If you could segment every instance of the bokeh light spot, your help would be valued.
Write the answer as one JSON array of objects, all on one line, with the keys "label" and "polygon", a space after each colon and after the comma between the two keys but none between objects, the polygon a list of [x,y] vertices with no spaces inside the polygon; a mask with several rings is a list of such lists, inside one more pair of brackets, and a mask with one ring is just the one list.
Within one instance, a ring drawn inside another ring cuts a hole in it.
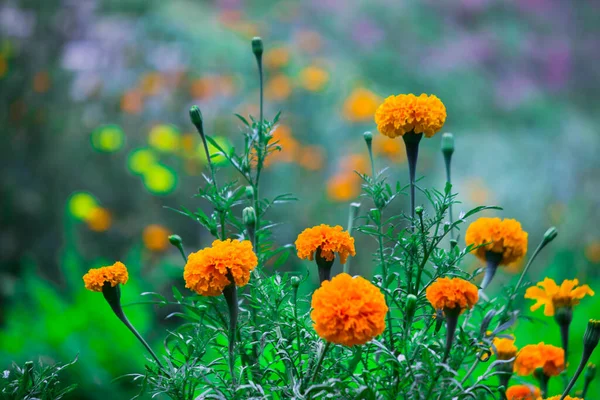
[{"label": "bokeh light spot", "polygon": [[151,167],[156,164],[158,160],[157,156],[153,150],[148,148],[142,148],[133,151],[129,154],[128,161],[128,167],[130,171],[136,174],[140,175],[146,173],[149,169]]},{"label": "bokeh light spot", "polygon": [[102,125],[92,132],[91,141],[93,148],[99,151],[109,153],[115,152],[121,149],[124,145],[125,137],[123,130],[117,125]]},{"label": "bokeh light spot", "polygon": [[180,136],[179,132],[177,128],[171,125],[167,125],[161,124],[162,125],[157,125],[152,128],[149,134],[149,144],[154,148],[160,151],[165,152],[175,152],[179,148]]},{"label": "bokeh light spot", "polygon": [[98,205],[96,199],[90,194],[86,192],[75,192],[70,198],[68,204],[69,210],[72,215],[76,218],[80,220],[86,220],[90,214]]},{"label": "bokeh light spot", "polygon": [[175,172],[166,166],[159,164],[154,164],[147,169],[143,174],[143,181],[146,188],[150,193],[158,195],[166,195],[172,192],[176,188],[177,182],[177,176]]}]

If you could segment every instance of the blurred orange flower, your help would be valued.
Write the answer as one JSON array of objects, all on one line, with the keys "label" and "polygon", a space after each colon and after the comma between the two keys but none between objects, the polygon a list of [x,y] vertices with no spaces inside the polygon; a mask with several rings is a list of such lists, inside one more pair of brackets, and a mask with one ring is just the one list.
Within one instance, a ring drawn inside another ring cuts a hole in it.
[{"label": "blurred orange flower", "polygon": [[382,100],[379,96],[367,89],[363,88],[358,88],[353,90],[344,103],[343,108],[343,114],[346,119],[351,122],[364,122],[371,121],[372,117],[377,109]]},{"label": "blurred orange flower", "polygon": [[163,79],[160,73],[156,72],[151,72],[144,75],[141,80],[140,85],[140,89],[143,95],[150,96],[155,95],[159,93],[163,85]]},{"label": "blurred orange flower", "polygon": [[83,277],[85,288],[91,291],[101,292],[103,286],[106,282],[110,283],[113,288],[118,284],[126,284],[128,280],[128,271],[124,264],[120,262],[116,262],[111,266],[102,267],[100,268],[90,269]]},{"label": "blurred orange flower", "polygon": [[541,395],[540,391],[537,387],[530,385],[515,385],[507,388],[506,394],[507,400],[539,400]]},{"label": "blurred orange flower", "polygon": [[559,287],[554,280],[550,278],[545,278],[544,280],[527,289],[524,298],[536,300],[535,304],[531,306],[531,311],[535,311],[544,305],[544,314],[547,316],[553,316],[557,308],[565,307],[570,308],[578,304],[582,298],[587,295],[594,296],[594,292],[588,285],[584,285],[577,287],[579,283],[578,279],[568,280],[564,280]]},{"label": "blurred orange flower", "polygon": [[555,376],[560,374],[564,369],[564,350],[560,348],[551,345],[547,345],[542,342],[541,343],[524,346],[518,353],[517,357],[514,364],[514,370],[518,375],[525,376],[530,375],[538,368],[543,368],[545,376]]},{"label": "blurred orange flower", "polygon": [[378,155],[382,155],[397,163],[402,163],[406,162],[407,158],[406,152],[404,146],[400,141],[392,139],[382,135],[377,135],[373,140],[373,150],[374,154]]},{"label": "blurred orange flower", "polygon": [[268,80],[265,86],[265,98],[276,101],[281,101],[287,99],[291,95],[292,91],[292,86],[290,80],[286,75],[282,74],[278,74],[269,80]]},{"label": "blurred orange flower", "polygon": [[298,45],[300,49],[308,53],[312,53],[316,52],[321,49],[322,45],[322,40],[321,36],[318,32],[314,31],[306,30],[302,30],[296,34],[294,39]]},{"label": "blurred orange flower", "polygon": [[301,166],[306,169],[311,171],[315,171],[320,170],[323,166],[325,157],[324,152],[322,148],[318,146],[306,146],[301,149],[298,161]]},{"label": "blurred orange flower", "polygon": [[156,224],[151,224],[146,227],[143,231],[142,235],[142,239],[144,244],[147,249],[156,252],[160,252],[166,250],[169,245],[168,235],[169,236],[171,232],[164,227],[160,225]]},{"label": "blurred orange flower", "polygon": [[112,218],[111,214],[107,209],[100,207],[94,207],[85,218],[87,224],[90,230],[98,232],[102,232],[108,230],[112,224]]},{"label": "blurred orange flower", "polygon": [[45,93],[50,87],[50,77],[48,72],[46,71],[40,71],[34,76],[33,85],[34,91],[38,93]]},{"label": "blurred orange flower", "polygon": [[344,272],[336,276],[329,281],[325,279],[320,288],[313,293],[311,304],[312,309],[311,317],[314,322],[314,328],[319,336],[329,342],[349,346],[364,344],[385,331],[385,317],[388,310],[384,297],[379,288],[360,276],[352,277]]},{"label": "blurred orange flower", "polygon": [[268,49],[264,54],[264,63],[267,68],[274,69],[279,69],[285,67],[289,62],[290,57],[289,50],[285,47],[281,46]]},{"label": "blurred orange flower", "polygon": [[591,262],[596,264],[600,263],[600,240],[595,240],[589,244],[588,245],[585,250],[585,254],[587,259]]},{"label": "blurred orange flower", "polygon": [[334,253],[338,253],[340,257],[340,263],[345,265],[348,255],[355,256],[354,238],[340,226],[331,227],[331,226],[324,224],[305,229],[305,230],[299,234],[295,243],[297,254],[300,259],[305,259],[314,260],[315,251],[320,250],[320,256],[328,261],[332,261],[336,258]]},{"label": "blurred orange flower", "polygon": [[277,162],[290,163],[296,161],[298,153],[300,149],[300,145],[296,139],[292,135],[291,129],[287,125],[279,124],[272,133],[273,138],[269,143],[273,143],[277,142],[277,145],[281,147],[281,151],[275,151],[269,155],[269,156],[265,161],[265,166],[269,166]]},{"label": "blurred orange flower", "polygon": [[329,178],[327,182],[327,193],[330,200],[338,202],[345,202],[354,199],[359,196],[361,183],[360,179],[354,172],[342,172]]},{"label": "blurred orange flower", "polygon": [[329,80],[329,73],[322,68],[313,65],[305,68],[300,72],[300,80],[301,86],[305,89],[310,91],[317,92],[323,90],[325,86]]},{"label": "blurred orange flower", "polygon": [[137,114],[141,112],[143,108],[143,98],[142,94],[139,90],[133,89],[128,91],[122,96],[121,103],[121,109],[125,112],[131,114]]},{"label": "blurred orange flower", "polygon": [[354,171],[364,174],[368,172],[370,168],[370,161],[367,155],[359,154],[350,154],[343,157],[340,162],[340,167],[343,172],[352,172],[355,176]]}]

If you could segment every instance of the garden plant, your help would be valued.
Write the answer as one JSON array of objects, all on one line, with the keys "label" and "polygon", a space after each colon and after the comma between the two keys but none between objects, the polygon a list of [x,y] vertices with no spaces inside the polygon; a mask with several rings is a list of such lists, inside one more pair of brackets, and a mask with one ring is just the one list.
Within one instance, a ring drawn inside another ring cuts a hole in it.
[{"label": "garden plant", "polygon": [[[461,211],[460,195],[453,190],[451,175],[455,139],[452,133],[443,133],[441,155],[445,162],[446,182],[440,182],[439,189],[426,189],[419,185],[419,146],[428,146],[428,138],[441,134],[448,113],[441,99],[433,95],[398,94],[385,98],[373,116],[377,132],[362,132],[370,165],[369,173],[355,172],[363,183],[359,201],[350,204],[347,225],[330,226],[317,221],[298,234],[294,244],[281,244],[272,229],[285,221],[271,221],[271,210],[299,200],[287,192],[268,199],[261,194],[261,175],[270,157],[287,149],[275,139],[280,113],[269,119],[263,113],[263,41],[254,37],[251,48],[256,59],[260,84],[258,116],[236,115],[243,129],[243,146],[225,148],[204,131],[204,116],[197,106],[190,107],[190,118],[202,141],[208,164],[195,198],[213,211],[171,209],[189,218],[215,237],[211,246],[191,250],[177,234],[168,238],[181,254],[182,275],[187,293],[174,288],[170,297],[148,288],[143,297],[158,307],[176,307],[168,317],[179,321],[177,327],[166,332],[162,349],[152,349],[125,314],[137,312],[135,306],[123,308],[121,292],[128,290],[127,281],[136,279],[122,262],[90,270],[83,278],[86,289],[103,294],[109,307],[93,312],[113,313],[140,342],[140,354],[147,354],[146,370],[124,377],[139,384],[139,398],[204,399],[502,399],[507,400],[583,399],[596,371],[589,360],[600,339],[600,322],[578,313],[576,307],[582,297],[595,295],[593,289],[575,279],[556,282],[549,276],[538,282],[529,282],[527,271],[538,255],[559,233],[551,226],[541,238],[530,238],[516,219],[490,217],[503,211],[499,206],[483,206]],[[554,318],[562,339],[560,347],[545,343],[543,330],[537,343],[523,343],[512,333],[516,323],[531,324],[534,330],[537,322],[524,318],[514,301],[518,298],[530,299],[532,312],[543,307],[543,318]],[[409,167],[408,177],[392,176],[372,149],[373,135],[383,135],[404,143]],[[13,393],[13,398],[36,398],[33,382],[52,382],[54,374],[35,375],[31,365],[5,372],[1,393]],[[355,275],[351,258],[361,251],[353,239],[358,234],[371,238],[377,250],[372,254],[374,276]],[[494,284],[494,276],[514,264],[524,264],[518,282],[492,297],[486,290]],[[569,337],[569,326],[574,318],[590,320],[584,337]],[[565,363],[571,342],[584,342],[579,365]],[[307,260],[304,272],[284,272],[289,256]],[[396,198],[406,196],[410,199],[410,208],[399,214],[389,211]],[[308,296],[302,296],[299,289],[316,275],[321,286]],[[469,271],[465,260],[476,256],[482,267]],[[238,178],[232,180],[220,171],[233,168]],[[550,381],[560,381],[561,391],[551,390]],[[217,166],[211,159],[224,158],[228,166]],[[335,263],[344,267],[340,274],[331,272]],[[40,398],[59,398],[68,388],[53,395]]]}]

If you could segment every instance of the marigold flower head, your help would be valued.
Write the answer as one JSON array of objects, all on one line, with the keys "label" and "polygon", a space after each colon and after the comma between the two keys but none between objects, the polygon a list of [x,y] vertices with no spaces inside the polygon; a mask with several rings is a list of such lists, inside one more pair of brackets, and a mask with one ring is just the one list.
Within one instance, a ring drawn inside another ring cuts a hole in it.
[{"label": "marigold flower head", "polygon": [[203,249],[188,256],[188,260],[185,266],[183,275],[186,282],[186,287],[204,296],[215,296],[220,295],[225,287],[232,283],[229,278],[232,277],[237,286],[244,286],[249,282],[250,272],[258,265],[258,259],[253,251],[251,242],[246,240],[241,242],[237,240],[226,239],[225,241],[215,240],[210,247]]},{"label": "marigold flower head", "polygon": [[459,278],[443,278],[438,278],[438,279],[426,289],[426,297],[435,309],[450,310],[460,309],[462,313],[466,309],[471,309],[478,300],[478,290],[476,286],[466,280]]},{"label": "marigold flower head", "polygon": [[503,338],[495,337],[493,340],[493,350],[499,360],[508,360],[514,358],[516,355],[518,350],[514,343],[516,339],[512,338]]},{"label": "marigold flower head", "polygon": [[514,364],[514,371],[519,375],[524,376],[532,374],[538,368],[543,368],[545,376],[555,376],[560,374],[565,368],[564,361],[564,349],[554,346],[542,343],[524,346],[519,352]]},{"label": "marigold flower head", "polygon": [[536,400],[540,399],[541,394],[539,388],[531,385],[515,385],[507,388],[506,394],[507,400]]},{"label": "marigold flower head", "polygon": [[553,316],[557,308],[565,307],[569,308],[579,304],[580,300],[587,295],[594,296],[594,291],[588,285],[584,285],[577,287],[579,283],[578,279],[568,280],[564,280],[559,287],[552,278],[546,278],[542,281],[538,282],[536,286],[529,287],[526,291],[524,298],[536,300],[535,304],[530,307],[532,312],[544,305],[544,314],[547,316]]},{"label": "marigold flower head", "polygon": [[[576,397],[572,397],[568,395],[564,397],[564,400],[585,400],[582,398]],[[545,399],[546,400],[559,400],[561,399],[561,395],[557,395],[557,396],[550,397]]]},{"label": "marigold flower head", "polygon": [[342,227],[338,225],[333,227],[322,223],[321,225],[306,229],[299,234],[295,244],[299,258],[304,259],[314,260],[314,254],[320,248],[320,256],[329,262],[335,259],[335,253],[339,254],[341,265],[346,262],[348,255],[354,256],[356,254],[354,244],[354,238],[347,232],[343,231]]},{"label": "marigold flower head", "polygon": [[446,108],[439,98],[434,95],[430,95],[422,94],[418,97],[413,94],[399,94],[401,95],[387,97],[384,101],[377,109],[375,113],[375,122],[380,133],[391,138],[401,136],[409,132],[420,133],[424,133],[426,137],[431,137],[441,129],[446,119]]},{"label": "marigold flower head", "polygon": [[312,308],[311,317],[314,322],[314,328],[318,335],[329,342],[350,346],[366,343],[385,331],[385,319],[388,309],[383,295],[377,287],[370,282],[360,276],[352,277],[344,272],[331,279],[323,282],[321,287],[314,292],[311,304]]},{"label": "marigold flower head", "polygon": [[525,256],[527,251],[528,237],[528,233],[523,230],[520,223],[514,219],[484,218],[480,218],[470,224],[465,235],[465,241],[467,245],[481,246],[474,250],[475,255],[485,262],[488,251],[502,255],[502,259],[498,265],[507,265],[518,261]]},{"label": "marigold flower head", "polygon": [[116,262],[111,266],[107,266],[99,268],[90,269],[83,277],[85,288],[91,291],[101,292],[104,285],[107,281],[113,287],[120,283],[121,284],[126,284],[128,280],[128,271],[124,264],[120,262]]}]

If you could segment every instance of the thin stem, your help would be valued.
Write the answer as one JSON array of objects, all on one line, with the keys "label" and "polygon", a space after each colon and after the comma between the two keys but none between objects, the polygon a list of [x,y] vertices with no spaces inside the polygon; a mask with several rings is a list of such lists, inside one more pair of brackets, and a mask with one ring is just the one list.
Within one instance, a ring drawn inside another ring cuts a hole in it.
[{"label": "thin stem", "polygon": [[[452,153],[446,152],[444,152],[445,167],[446,173],[446,180],[448,184],[451,184],[451,165]],[[453,207],[452,203],[450,203],[448,212],[450,225],[452,225],[454,221],[453,216]],[[451,230],[450,234],[450,238],[453,239],[455,238],[454,231],[455,230]]]},{"label": "thin stem", "polygon": [[301,345],[300,332],[298,324],[297,307],[297,295],[298,287],[294,287],[293,296],[293,312],[295,329],[296,335],[296,339],[298,351],[298,367],[300,371],[299,374],[301,376],[303,375],[302,366],[302,358]]},{"label": "thin stem", "polygon": [[584,351],[579,365],[573,377],[566,388],[561,397],[560,400],[563,400],[569,393],[575,384],[577,380],[583,371],[590,357],[591,357],[592,351],[588,351],[585,345],[584,347]]},{"label": "thin stem", "polygon": [[228,346],[229,358],[229,367],[233,386],[236,387],[236,382],[234,366],[235,362],[235,343],[237,323],[238,313],[237,288],[234,282],[224,288],[223,294],[227,302],[229,314],[229,342]]},{"label": "thin stem", "polygon": [[479,355],[469,370],[466,374],[461,381],[461,385],[465,383],[470,376],[474,371],[478,365],[480,361],[480,360],[481,353],[480,352],[480,357]]},{"label": "thin stem", "polygon": [[416,200],[415,185],[416,168],[418,156],[419,143],[422,138],[423,134],[416,134],[411,131],[411,132],[404,134],[403,137],[405,144],[408,162],[409,170],[410,191],[411,223],[411,229],[414,230],[413,224],[415,216],[415,204]]},{"label": "thin stem", "polygon": [[311,378],[309,382],[314,382],[315,379],[318,373],[323,361],[326,354],[329,349],[331,344],[330,342],[326,342],[326,343],[323,349],[320,354],[316,365]]},{"label": "thin stem", "polygon": [[[424,256],[427,254],[428,250],[427,250],[425,230],[423,218],[422,213],[419,214],[420,229],[422,236],[422,241]],[[415,286],[415,293],[419,292],[419,288],[421,280],[421,275],[423,270],[425,266],[424,264],[420,264],[418,268],[418,269]]]},{"label": "thin stem", "polygon": [[[360,206],[360,203],[351,203],[349,207],[349,212],[347,228],[347,231],[350,235],[352,232],[353,226],[357,211]],[[347,259],[346,262],[343,267],[343,272],[345,273],[349,273],[350,267],[350,259]]]},{"label": "thin stem", "polygon": [[[388,274],[387,265],[385,259],[383,246],[382,231],[381,221],[379,219],[378,224],[378,240],[380,263],[381,261],[383,279],[382,286],[384,286],[384,294],[386,299],[386,303],[390,304],[389,299],[387,288],[387,280]],[[391,310],[388,306],[388,310],[386,316],[387,321],[390,346],[393,352],[394,348],[394,343],[393,338],[394,338],[392,321]]]}]

